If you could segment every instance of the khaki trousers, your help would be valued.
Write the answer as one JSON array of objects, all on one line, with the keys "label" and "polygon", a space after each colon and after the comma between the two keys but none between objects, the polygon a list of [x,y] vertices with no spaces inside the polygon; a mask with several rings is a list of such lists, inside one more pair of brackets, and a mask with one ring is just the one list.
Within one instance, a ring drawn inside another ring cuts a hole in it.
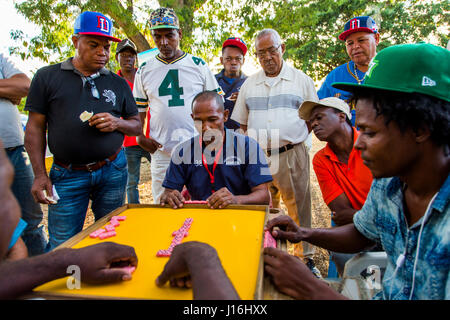
[{"label": "khaki trousers", "polygon": [[[272,154],[268,159],[269,166],[273,177],[273,181],[269,187],[272,198],[273,208],[280,208],[280,195],[288,210],[289,215],[299,226],[304,227],[311,228],[311,203],[310,180],[310,164],[308,151],[304,143],[299,143],[291,149],[280,154]],[[294,256],[313,258],[314,251],[314,247],[305,241],[300,242],[302,243],[294,245]]]}]

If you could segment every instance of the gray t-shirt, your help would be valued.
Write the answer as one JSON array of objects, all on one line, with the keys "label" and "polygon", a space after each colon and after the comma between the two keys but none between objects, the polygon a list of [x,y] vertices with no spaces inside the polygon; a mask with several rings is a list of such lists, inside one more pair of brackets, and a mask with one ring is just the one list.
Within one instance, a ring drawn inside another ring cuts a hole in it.
[{"label": "gray t-shirt", "polygon": [[[5,148],[15,147],[24,144],[24,134],[20,119],[20,114],[17,107],[9,100],[0,97],[0,138],[3,142]],[[4,55],[0,53],[0,79],[8,79],[15,75],[23,72],[15,67],[14,63],[7,59]]]}]

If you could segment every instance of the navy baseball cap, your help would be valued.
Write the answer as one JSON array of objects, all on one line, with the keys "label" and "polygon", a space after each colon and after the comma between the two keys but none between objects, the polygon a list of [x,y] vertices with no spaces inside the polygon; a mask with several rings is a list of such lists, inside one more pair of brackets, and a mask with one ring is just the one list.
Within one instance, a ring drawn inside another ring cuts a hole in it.
[{"label": "navy baseball cap", "polygon": [[343,32],[339,35],[339,39],[343,41],[351,34],[357,32],[363,32],[374,33],[374,34],[378,33],[378,28],[376,22],[369,16],[360,16],[351,19],[345,24],[344,28],[344,32]]},{"label": "navy baseball cap", "polygon": [[107,17],[101,13],[97,12],[85,11],[78,16],[75,22],[74,27],[74,34],[87,35],[100,36],[105,37],[112,41],[117,42],[121,42],[121,40],[112,36],[113,32],[113,25],[111,20]]}]

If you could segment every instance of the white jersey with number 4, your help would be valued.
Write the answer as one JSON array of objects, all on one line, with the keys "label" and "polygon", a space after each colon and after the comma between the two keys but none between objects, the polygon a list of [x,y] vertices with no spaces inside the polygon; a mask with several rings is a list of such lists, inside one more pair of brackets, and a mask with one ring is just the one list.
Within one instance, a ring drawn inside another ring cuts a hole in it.
[{"label": "white jersey with number 4", "polygon": [[144,112],[150,107],[150,136],[163,146],[160,150],[170,153],[176,144],[192,137],[195,132],[194,124],[191,114],[191,106],[193,98],[199,93],[208,90],[214,90],[221,93],[221,89],[216,80],[214,75],[203,60],[185,52],[181,57],[171,62],[167,62],[158,56],[151,58],[140,67],[136,74],[133,93],[140,112]]}]

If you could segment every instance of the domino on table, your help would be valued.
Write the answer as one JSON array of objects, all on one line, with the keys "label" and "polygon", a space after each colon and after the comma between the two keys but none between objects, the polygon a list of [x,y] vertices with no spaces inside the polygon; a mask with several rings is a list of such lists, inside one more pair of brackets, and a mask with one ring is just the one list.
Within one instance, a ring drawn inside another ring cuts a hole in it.
[{"label": "domino on table", "polygon": [[271,234],[270,231],[266,231],[264,235],[264,248],[269,247],[277,248],[277,243],[276,241]]},{"label": "domino on table", "polygon": [[116,232],[114,231],[108,231],[110,232],[106,232],[102,233],[98,236],[101,240],[112,237],[116,236]]},{"label": "domino on table", "polygon": [[89,235],[92,238],[96,238],[101,234],[105,232],[106,231],[102,228],[98,229],[93,232]]}]

